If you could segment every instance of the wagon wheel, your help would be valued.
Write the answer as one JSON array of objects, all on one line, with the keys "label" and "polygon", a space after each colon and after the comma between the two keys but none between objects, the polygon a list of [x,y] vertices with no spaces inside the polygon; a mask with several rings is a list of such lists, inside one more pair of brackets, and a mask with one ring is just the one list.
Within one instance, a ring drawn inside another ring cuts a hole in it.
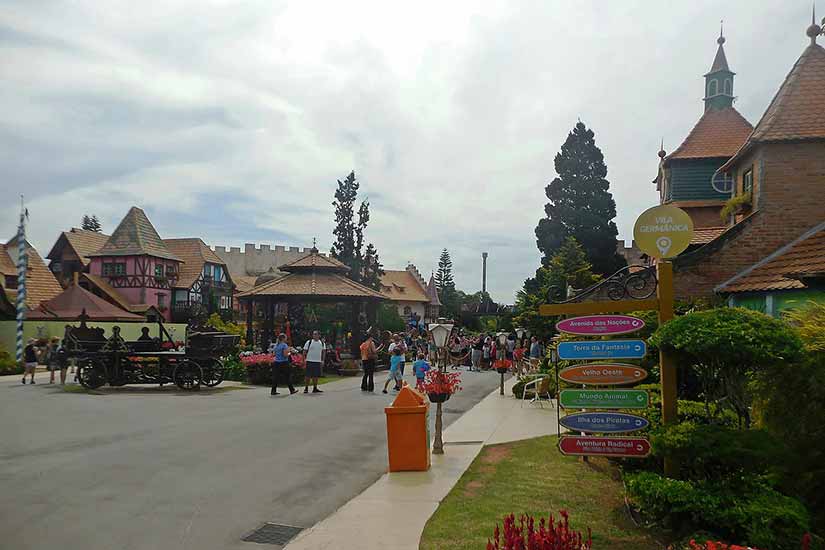
[{"label": "wagon wheel", "polygon": [[203,375],[201,367],[193,361],[187,360],[177,365],[173,373],[173,379],[175,384],[180,388],[184,390],[194,390],[199,388]]},{"label": "wagon wheel", "polygon": [[81,385],[85,388],[94,390],[104,385],[107,380],[107,374],[105,364],[99,361],[89,360],[78,367],[77,377]]},{"label": "wagon wheel", "polygon": [[224,377],[224,367],[220,360],[214,359],[209,359],[206,368],[203,368],[203,374],[202,383],[208,387],[215,387],[223,381]]}]

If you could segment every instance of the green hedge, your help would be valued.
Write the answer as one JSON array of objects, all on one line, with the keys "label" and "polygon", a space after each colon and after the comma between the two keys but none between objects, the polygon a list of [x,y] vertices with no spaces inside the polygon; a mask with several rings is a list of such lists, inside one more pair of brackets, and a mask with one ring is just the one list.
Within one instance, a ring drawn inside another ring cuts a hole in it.
[{"label": "green hedge", "polygon": [[0,347],[0,375],[10,375],[23,373],[24,368],[16,362],[13,356],[1,346]]},{"label": "green hedge", "polygon": [[666,478],[652,472],[639,472],[625,475],[628,492],[644,517],[660,522],[671,528],[679,535],[702,529],[718,533],[732,543],[774,550],[798,550],[800,541],[809,528],[809,515],[804,506],[796,499],[780,494],[759,476],[741,476],[724,481],[688,481]]}]

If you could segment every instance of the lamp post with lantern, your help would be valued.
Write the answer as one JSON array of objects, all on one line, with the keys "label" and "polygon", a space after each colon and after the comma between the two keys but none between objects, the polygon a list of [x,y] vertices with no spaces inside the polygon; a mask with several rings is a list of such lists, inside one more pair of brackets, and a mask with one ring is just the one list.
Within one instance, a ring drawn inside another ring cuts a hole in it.
[{"label": "lamp post with lantern", "polygon": [[[441,372],[446,372],[446,362],[447,344],[454,325],[451,323],[433,323],[428,325],[428,331],[436,348],[436,353],[437,369]],[[432,452],[434,454],[443,454],[442,425],[442,401],[437,401],[436,408],[435,433]]]}]

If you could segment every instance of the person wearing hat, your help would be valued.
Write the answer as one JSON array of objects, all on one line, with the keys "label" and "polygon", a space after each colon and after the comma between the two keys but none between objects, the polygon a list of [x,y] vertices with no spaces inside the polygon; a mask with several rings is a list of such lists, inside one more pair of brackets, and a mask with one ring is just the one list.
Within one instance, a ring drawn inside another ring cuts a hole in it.
[{"label": "person wearing hat", "polygon": [[24,349],[24,358],[25,368],[23,376],[22,383],[26,384],[26,376],[30,374],[31,378],[30,383],[35,385],[34,377],[36,368],[38,363],[37,356],[37,350],[35,346],[36,340],[30,337]]}]

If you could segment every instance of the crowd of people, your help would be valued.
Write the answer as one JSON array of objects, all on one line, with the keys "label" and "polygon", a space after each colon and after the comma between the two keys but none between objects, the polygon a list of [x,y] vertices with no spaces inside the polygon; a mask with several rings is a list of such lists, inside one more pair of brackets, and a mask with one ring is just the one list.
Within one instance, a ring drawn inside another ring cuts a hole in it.
[{"label": "crowd of people", "polygon": [[39,364],[46,365],[50,374],[50,384],[55,384],[56,373],[59,372],[60,384],[65,384],[69,365],[62,351],[59,338],[54,337],[39,341],[33,338],[29,339],[23,351],[24,368],[24,372],[21,383],[26,384],[26,378],[29,377],[31,384],[35,384],[35,375],[36,369]]}]

